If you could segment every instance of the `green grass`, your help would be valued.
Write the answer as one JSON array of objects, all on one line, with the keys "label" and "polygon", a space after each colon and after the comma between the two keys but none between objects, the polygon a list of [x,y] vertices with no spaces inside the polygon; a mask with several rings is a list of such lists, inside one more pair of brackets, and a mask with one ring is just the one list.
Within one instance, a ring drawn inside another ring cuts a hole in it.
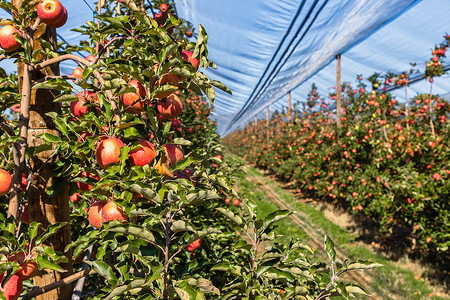
[{"label": "green grass", "polygon": [[[432,291],[427,282],[416,278],[413,271],[406,269],[374,252],[365,246],[355,242],[357,235],[348,232],[325,217],[323,213],[312,206],[299,201],[289,192],[280,187],[257,170],[247,166],[246,171],[248,176],[257,177],[258,181],[263,182],[288,205],[294,210],[299,212],[299,216],[306,222],[316,228],[316,234],[322,232],[327,234],[347,257],[340,257],[341,260],[348,258],[353,260],[358,259],[375,261],[384,265],[383,267],[368,271],[372,279],[369,289],[376,294],[382,299],[450,299],[449,297],[429,296]],[[262,215],[266,215],[279,208],[257,185],[246,179],[246,176],[241,174],[237,179],[239,192],[242,197],[253,200],[257,205]],[[307,243],[310,237],[289,218],[278,223],[277,233],[285,235],[285,239],[281,240],[286,242],[293,238],[300,238]],[[231,159],[238,163],[244,163],[240,159],[235,156],[228,155],[227,159]]]}]

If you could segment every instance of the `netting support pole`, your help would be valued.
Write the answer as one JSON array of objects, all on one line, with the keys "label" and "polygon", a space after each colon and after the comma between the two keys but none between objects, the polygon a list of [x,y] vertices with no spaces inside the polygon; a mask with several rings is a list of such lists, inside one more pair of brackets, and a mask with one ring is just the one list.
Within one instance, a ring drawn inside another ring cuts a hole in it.
[{"label": "netting support pole", "polygon": [[341,127],[341,69],[340,64],[341,60],[341,56],[339,53],[336,57],[337,69],[337,78],[336,89],[337,93],[336,97],[337,105],[337,126],[340,127]]},{"label": "netting support pole", "polygon": [[291,107],[291,93],[289,90],[288,95],[288,118],[290,124],[292,122]]},{"label": "netting support pole", "polygon": [[269,108],[267,105],[266,110],[266,122],[268,126],[269,124]]}]

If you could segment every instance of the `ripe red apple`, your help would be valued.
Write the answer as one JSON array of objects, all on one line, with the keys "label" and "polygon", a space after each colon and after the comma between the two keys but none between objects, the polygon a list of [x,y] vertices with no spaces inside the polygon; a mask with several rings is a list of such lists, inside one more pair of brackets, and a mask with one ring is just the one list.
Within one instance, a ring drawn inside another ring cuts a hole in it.
[{"label": "ripe red apple", "polygon": [[78,118],[84,116],[89,111],[89,107],[84,105],[86,103],[83,101],[74,101],[70,103],[70,110],[72,114],[73,115]]},{"label": "ripe red apple", "polygon": [[75,193],[70,196],[70,201],[71,199],[72,203],[78,203],[81,199],[81,198],[80,194],[76,192],[77,193]]},{"label": "ripe red apple", "polygon": [[[86,192],[91,190],[93,186],[86,183],[78,182],[77,181],[77,185],[80,190]],[[86,177],[94,179],[98,181],[99,180],[99,176],[83,171],[82,173],[81,171],[81,177]]]},{"label": "ripe red apple", "polygon": [[183,110],[183,106],[181,101],[178,96],[172,93],[172,94],[165,99],[158,101],[157,108],[159,113],[169,120],[171,120],[180,116]]},{"label": "ripe red apple", "polygon": [[177,119],[172,119],[171,124],[171,130],[173,130],[177,129],[181,127],[181,122]]},{"label": "ripe red apple", "polygon": [[240,203],[239,199],[234,199],[233,201],[233,205],[238,206]]},{"label": "ripe red apple", "polygon": [[197,58],[192,58],[193,54],[194,53],[186,50],[185,50],[181,52],[181,58],[185,61],[190,62],[198,71],[199,64]]},{"label": "ripe red apple", "polygon": [[230,199],[228,198],[226,198],[225,201],[226,204],[229,204],[230,203]]},{"label": "ripe red apple", "polygon": [[17,113],[20,113],[20,104],[16,104],[12,106],[11,105],[11,110]]},{"label": "ripe red apple", "polygon": [[172,166],[177,162],[184,158],[184,156],[180,148],[173,144],[165,144],[163,147],[165,150],[169,158],[169,166]]},{"label": "ripe red apple", "polygon": [[101,228],[103,220],[102,214],[102,210],[106,203],[102,201],[96,201],[89,207],[88,216],[88,220],[90,224],[96,228]]},{"label": "ripe red apple", "polygon": [[86,58],[87,61],[91,62],[95,61],[96,57],[92,55],[88,55]]},{"label": "ripe red apple", "polygon": [[61,20],[57,23],[50,26],[54,28],[59,28],[63,26],[64,26],[68,19],[68,13],[65,7],[63,7],[64,13],[63,18],[62,16]]},{"label": "ripe red apple", "polygon": [[3,285],[5,286],[1,286],[1,290],[3,291],[3,297],[4,297],[8,300],[16,300],[19,298],[22,291],[23,285],[22,280],[18,275],[14,275]]},{"label": "ripe red apple", "polygon": [[[128,108],[128,111],[132,113],[139,113],[143,111],[144,111],[144,102],[140,100],[146,97],[147,93],[144,86],[136,79],[132,79],[128,84],[135,88],[137,92],[130,92],[123,95],[121,97],[123,104],[128,107],[128,106],[132,105],[132,106]],[[138,101],[135,103],[133,102]]]},{"label": "ripe red apple", "polygon": [[122,141],[117,138],[109,138],[102,140],[99,144],[96,149],[96,153],[95,154],[97,162],[101,168],[105,169],[112,165],[116,165],[120,163],[120,158],[119,160],[120,152],[120,148],[124,145]]},{"label": "ripe red apple", "polygon": [[192,37],[193,34],[192,33],[190,30],[188,30],[185,35],[187,35],[185,36],[189,38]]},{"label": "ripe red apple", "polygon": [[15,275],[19,276],[22,280],[26,280],[33,277],[36,273],[38,268],[36,261],[32,260],[26,260],[27,256],[25,252],[21,251],[10,256],[8,259],[11,262],[15,261],[16,262],[20,265],[18,270],[16,271]]},{"label": "ripe red apple", "polygon": [[186,248],[188,251],[192,252],[198,248],[200,247],[202,240],[200,239],[197,240],[188,245]]},{"label": "ripe red apple", "polygon": [[42,22],[46,23],[46,24],[51,26],[60,23],[64,16],[64,8],[62,4],[57,0],[42,0],[37,6],[37,13]]},{"label": "ripe red apple", "polygon": [[78,67],[74,69],[72,73],[72,75],[80,79],[82,79],[83,70],[79,67]]},{"label": "ripe red apple", "polygon": [[5,170],[4,169],[0,169],[0,196],[8,194],[10,191],[12,183],[12,178],[10,174]]},{"label": "ripe red apple", "polygon": [[15,36],[14,34],[15,32],[22,36],[18,30],[11,25],[4,25],[0,30],[0,47],[7,52],[11,52],[16,50],[20,48],[22,46],[15,40]]},{"label": "ripe red apple", "polygon": [[71,113],[76,117],[81,117],[85,115],[89,110],[89,106],[86,106],[85,103],[91,103],[98,102],[98,97],[96,93],[91,91],[90,91],[85,90],[77,94],[78,100],[79,101],[75,101],[71,102],[70,107]]},{"label": "ripe red apple", "polygon": [[114,201],[109,201],[103,208],[102,213],[103,221],[109,221],[113,220],[126,221],[128,220],[128,216],[124,213],[122,208],[118,206],[117,205]]},{"label": "ripe red apple", "polygon": [[156,153],[153,145],[151,142],[144,140],[138,140],[137,142],[140,146],[140,148],[136,148],[130,151],[129,153],[129,157],[131,165],[136,166],[143,166],[151,163],[155,157]]},{"label": "ripe red apple", "polygon": [[168,5],[166,3],[162,3],[159,8],[162,13],[166,13],[168,10]]}]

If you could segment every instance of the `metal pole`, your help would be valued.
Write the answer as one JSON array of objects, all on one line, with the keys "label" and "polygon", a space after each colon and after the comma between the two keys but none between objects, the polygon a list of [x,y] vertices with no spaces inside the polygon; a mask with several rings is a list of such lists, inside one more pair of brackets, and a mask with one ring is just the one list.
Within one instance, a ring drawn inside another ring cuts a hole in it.
[{"label": "metal pole", "polygon": [[339,53],[336,57],[337,65],[337,81],[336,85],[337,93],[337,126],[340,127],[341,127],[341,68],[340,66],[341,56]]}]

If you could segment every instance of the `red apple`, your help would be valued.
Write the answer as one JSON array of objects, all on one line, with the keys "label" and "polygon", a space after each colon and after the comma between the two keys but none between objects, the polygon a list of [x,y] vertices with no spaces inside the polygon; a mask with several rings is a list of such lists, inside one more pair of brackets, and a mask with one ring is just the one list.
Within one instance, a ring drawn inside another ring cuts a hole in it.
[{"label": "red apple", "polygon": [[240,203],[239,199],[234,199],[233,201],[233,205],[238,206]]},{"label": "red apple", "polygon": [[10,174],[5,170],[4,169],[0,169],[0,196],[2,196],[8,194],[10,191],[12,183],[12,178]]},{"label": "red apple", "polygon": [[86,103],[83,101],[72,101],[70,105],[70,110],[72,114],[73,115],[78,118],[83,116],[89,111],[89,107],[84,105]]},{"label": "red apple", "polygon": [[71,102],[70,107],[71,113],[76,117],[81,117],[85,115],[89,110],[89,106],[86,106],[85,103],[91,103],[98,102],[98,97],[96,93],[91,91],[90,91],[85,90],[77,94],[78,100],[79,101],[75,101]]},{"label": "red apple", "polygon": [[102,210],[106,203],[102,201],[96,201],[89,207],[88,216],[89,223],[96,228],[101,228],[103,220],[102,215]]},{"label": "red apple", "polygon": [[114,201],[109,201],[103,208],[102,213],[103,221],[108,221],[115,220],[124,221],[128,220],[128,216],[124,213],[122,208],[118,206],[117,205]]},{"label": "red apple", "polygon": [[70,201],[71,199],[72,203],[78,203],[81,199],[81,197],[79,193],[75,193],[70,196]]},{"label": "red apple", "polygon": [[85,59],[90,62],[91,62],[95,61],[96,57],[92,55],[88,55]]},{"label": "red apple", "polygon": [[11,110],[17,113],[20,113],[20,104],[16,104],[12,106],[11,105]]},{"label": "red apple", "polygon": [[14,275],[3,285],[5,286],[1,286],[1,290],[3,291],[3,297],[4,297],[8,300],[16,300],[19,298],[22,291],[23,285],[22,280],[18,275]]},{"label": "red apple", "polygon": [[162,13],[166,13],[168,10],[168,5],[166,3],[162,3],[159,8]]},{"label": "red apple", "polygon": [[185,35],[187,35],[185,36],[189,38],[193,36],[192,32],[189,30],[188,30]]},{"label": "red apple", "polygon": [[169,166],[172,166],[177,162],[184,158],[184,156],[180,148],[173,144],[165,144],[163,147],[165,150],[169,158]]},{"label": "red apple", "polygon": [[225,201],[226,204],[229,204],[230,203],[230,199],[228,198],[226,198]]},{"label": "red apple", "polygon": [[197,58],[193,58],[193,52],[192,52],[185,50],[181,52],[181,58],[185,61],[190,62],[198,71],[199,64]]},{"label": "red apple", "polygon": [[4,25],[0,30],[0,47],[7,52],[11,52],[16,50],[20,48],[21,46],[16,40],[16,35],[15,37],[14,33],[18,33],[21,37],[22,36],[18,30],[11,25]]},{"label": "red apple", "polygon": [[120,152],[120,148],[124,145],[122,141],[116,138],[107,138],[100,142],[97,147],[95,155],[97,162],[101,168],[105,169],[112,165],[116,165],[120,163],[120,158],[119,160]]},{"label": "red apple", "polygon": [[171,124],[171,130],[173,130],[177,129],[181,127],[181,122],[177,119],[172,119]]},{"label": "red apple", "polygon": [[172,94],[165,99],[163,100],[158,101],[157,108],[159,113],[169,120],[176,118],[181,115],[183,108],[182,102],[181,101],[178,96],[172,93]]},{"label": "red apple", "polygon": [[[78,182],[77,181],[78,188],[82,191],[86,192],[91,190],[93,186],[90,185],[86,183]],[[81,177],[86,177],[94,179],[98,181],[99,180],[99,176],[91,174],[87,172],[83,171],[82,173],[81,171]]]},{"label": "red apple", "polygon": [[82,79],[83,70],[79,67],[78,67],[74,69],[72,73],[72,75],[80,79]]},{"label": "red apple", "polygon": [[128,111],[132,113],[139,113],[143,111],[144,111],[144,103],[141,98],[145,98],[147,94],[144,86],[138,80],[134,79],[132,79],[128,84],[135,88],[137,92],[130,92],[123,95],[121,97],[123,104],[128,107],[129,105]]},{"label": "red apple", "polygon": [[202,240],[200,239],[197,240],[188,245],[186,248],[188,251],[192,252],[198,248],[200,247]]},{"label": "red apple", "polygon": [[155,157],[156,153],[153,145],[151,142],[144,140],[138,140],[137,142],[140,146],[141,147],[137,148],[134,149],[129,152],[129,157],[131,165],[136,166],[143,166],[151,163]]},{"label": "red apple", "polygon": [[64,16],[64,8],[62,4],[57,0],[42,0],[37,6],[37,12],[38,16],[41,20],[43,22],[50,26],[53,25],[60,23]]},{"label": "red apple", "polygon": [[15,275],[19,276],[22,280],[26,280],[33,277],[36,273],[38,268],[36,261],[32,260],[26,260],[27,256],[25,252],[21,251],[14,254],[7,259],[11,262],[15,261],[16,262],[20,265],[18,270],[16,271]]},{"label": "red apple", "polygon": [[64,26],[68,19],[68,13],[65,7],[64,8],[63,6],[64,14],[61,20],[57,23],[53,25],[50,26],[54,28],[59,28],[63,26]]}]

